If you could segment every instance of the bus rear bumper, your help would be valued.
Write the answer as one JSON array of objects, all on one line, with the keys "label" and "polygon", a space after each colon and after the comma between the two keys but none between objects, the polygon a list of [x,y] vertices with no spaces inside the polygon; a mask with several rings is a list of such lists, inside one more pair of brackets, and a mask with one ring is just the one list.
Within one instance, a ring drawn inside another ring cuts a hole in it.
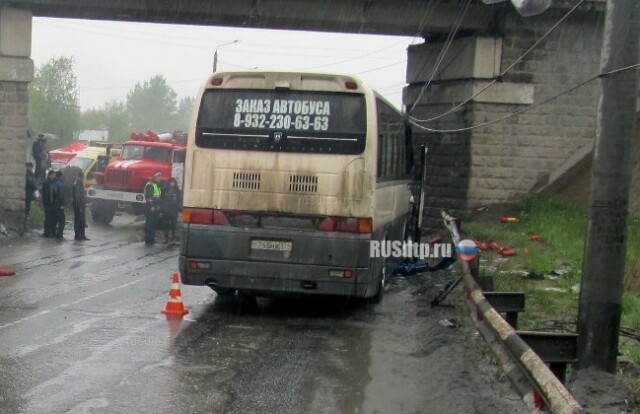
[{"label": "bus rear bumper", "polygon": [[[179,265],[183,283],[189,285],[205,285],[216,288],[232,288],[264,295],[301,294],[348,296],[364,298],[374,296],[371,288],[367,289],[369,277],[369,269],[363,268],[355,268],[345,269],[335,266],[326,266],[268,262],[260,262],[242,261],[188,257],[181,255],[179,259]],[[344,270],[353,270],[353,276],[349,278],[330,276],[330,270],[334,274]],[[200,263],[210,264],[211,269],[191,269],[189,263],[193,261]]]}]

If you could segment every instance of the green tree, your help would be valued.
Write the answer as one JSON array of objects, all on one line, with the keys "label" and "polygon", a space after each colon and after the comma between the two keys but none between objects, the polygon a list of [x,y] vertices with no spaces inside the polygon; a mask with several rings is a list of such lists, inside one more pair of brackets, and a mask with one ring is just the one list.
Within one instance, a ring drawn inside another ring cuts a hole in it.
[{"label": "green tree", "polygon": [[168,85],[163,75],[157,75],[142,84],[138,83],[128,92],[126,106],[129,112],[132,130],[141,132],[151,130],[158,132],[172,131],[176,129],[177,115],[177,95],[173,89]]},{"label": "green tree", "polygon": [[58,146],[71,142],[79,129],[80,112],[78,102],[77,79],[73,70],[73,57],[54,58],[36,69],[34,79],[29,88],[29,119],[30,127],[41,133],[52,133],[60,137],[60,141],[54,145]]},{"label": "green tree", "polygon": [[107,130],[109,133],[109,141],[113,143],[120,143],[128,139],[132,129],[128,110],[125,102],[115,100],[105,103],[101,108],[87,110],[82,113],[80,125],[82,130]]},{"label": "green tree", "polygon": [[178,106],[177,117],[177,123],[176,128],[186,132],[188,130],[191,119],[192,112],[195,99],[194,97],[183,97],[180,101]]}]

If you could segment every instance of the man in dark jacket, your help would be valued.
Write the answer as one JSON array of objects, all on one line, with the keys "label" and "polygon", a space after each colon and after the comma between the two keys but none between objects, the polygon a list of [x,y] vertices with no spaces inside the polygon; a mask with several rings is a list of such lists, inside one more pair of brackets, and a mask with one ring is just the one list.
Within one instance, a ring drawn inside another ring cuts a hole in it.
[{"label": "man in dark jacket", "polygon": [[150,245],[155,244],[155,233],[158,227],[160,214],[160,199],[162,195],[162,190],[160,185],[161,179],[161,172],[156,172],[150,181],[145,184],[144,192],[146,203],[145,214],[146,218],[145,225],[145,244]]},{"label": "man in dark jacket", "polygon": [[42,192],[41,196],[45,215],[44,230],[44,237],[51,238],[55,237],[56,233],[56,228],[57,212],[55,205],[57,199],[56,190],[56,171],[49,171],[47,177],[42,186]]},{"label": "man in dark jacket", "polygon": [[35,198],[35,192],[37,189],[35,176],[33,170],[34,166],[32,162],[27,162],[26,165],[25,190],[25,207],[24,228],[26,231],[27,227],[27,222],[29,217],[30,211],[31,203]]},{"label": "man in dark jacket", "polygon": [[48,151],[48,147],[45,135],[39,134],[37,140],[33,143],[32,148],[32,157],[34,158],[36,165],[35,172],[36,180],[41,181],[45,179],[45,173],[46,169],[51,167],[51,163]]},{"label": "man in dark jacket", "polygon": [[86,237],[85,231],[86,225],[86,197],[83,178],[84,178],[83,172],[78,172],[78,173],[73,184],[72,191],[74,215],[74,230],[75,234],[74,239],[77,241],[91,240]]},{"label": "man in dark jacket", "polygon": [[56,228],[55,237],[60,240],[63,240],[63,235],[65,224],[66,224],[64,196],[64,185],[62,177],[63,174],[62,171],[57,171],[55,185],[56,189],[55,193],[56,195],[55,199],[54,206],[56,213]]},{"label": "man in dark jacket", "polygon": [[162,224],[165,236],[165,243],[169,243],[169,231],[171,231],[172,241],[176,241],[177,216],[180,210],[182,202],[182,195],[176,179],[171,177],[166,187],[163,189],[161,197],[162,209]]}]

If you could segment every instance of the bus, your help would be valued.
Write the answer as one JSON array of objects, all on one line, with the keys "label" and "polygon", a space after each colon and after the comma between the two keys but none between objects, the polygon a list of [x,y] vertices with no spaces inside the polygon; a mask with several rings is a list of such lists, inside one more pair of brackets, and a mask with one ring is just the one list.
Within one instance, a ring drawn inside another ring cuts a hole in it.
[{"label": "bus", "polygon": [[413,162],[411,130],[402,113],[358,78],[348,75],[263,71],[214,72],[198,93],[188,135],[183,204],[183,222],[179,261],[183,284],[209,286],[219,295],[232,295],[267,296],[283,294],[305,294],[346,296],[380,301],[388,279],[387,260],[383,257],[371,257],[370,241],[404,240],[412,231],[412,199],[410,187]]}]

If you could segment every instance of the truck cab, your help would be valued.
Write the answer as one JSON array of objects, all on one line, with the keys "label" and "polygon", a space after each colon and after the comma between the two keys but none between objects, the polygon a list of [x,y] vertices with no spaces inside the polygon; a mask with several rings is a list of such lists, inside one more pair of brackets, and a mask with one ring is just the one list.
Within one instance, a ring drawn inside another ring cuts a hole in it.
[{"label": "truck cab", "polygon": [[104,172],[96,172],[97,184],[88,189],[87,195],[92,202],[91,212],[94,221],[106,224],[111,221],[117,210],[137,215],[143,214],[145,205],[144,186],[151,178],[155,172],[162,172],[163,181],[167,181],[171,177],[175,177],[181,186],[186,148],[186,136],[177,132],[162,134],[148,132],[131,134],[132,139],[123,143],[120,157],[116,160],[109,163]]}]

